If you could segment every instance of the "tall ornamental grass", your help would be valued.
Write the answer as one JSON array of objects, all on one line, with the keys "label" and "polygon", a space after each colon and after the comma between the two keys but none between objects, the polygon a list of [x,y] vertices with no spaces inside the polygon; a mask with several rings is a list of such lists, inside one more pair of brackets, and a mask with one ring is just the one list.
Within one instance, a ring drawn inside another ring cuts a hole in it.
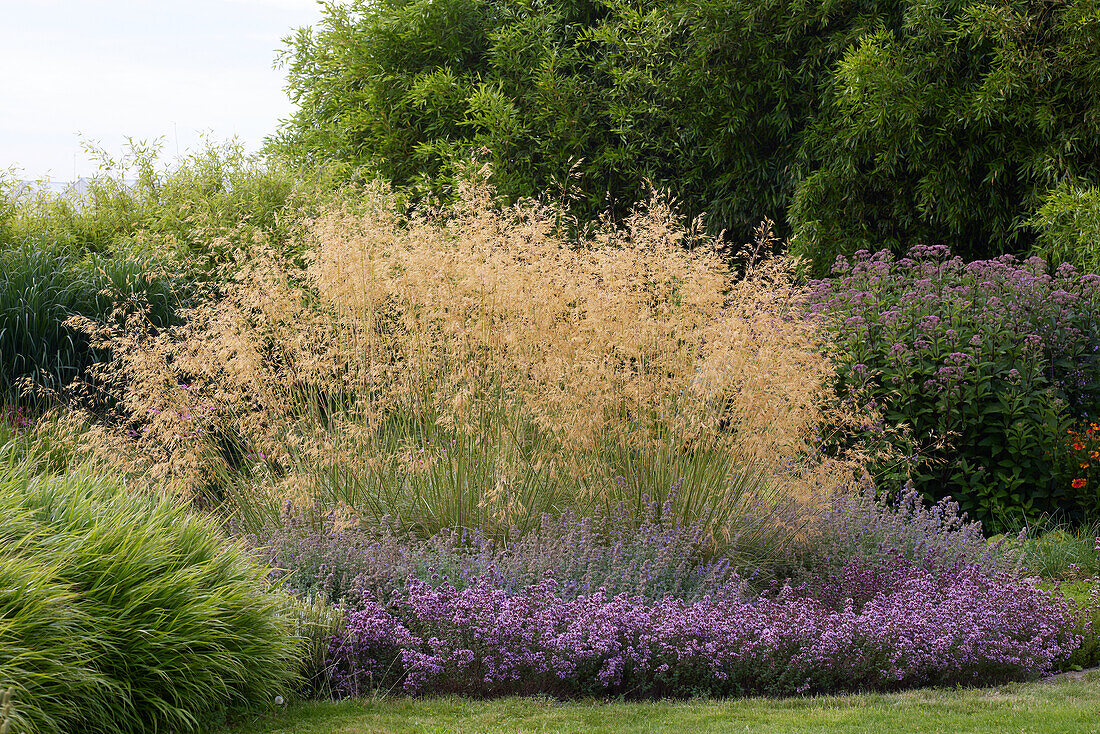
[{"label": "tall ornamental grass", "polygon": [[243,261],[224,299],[187,312],[182,327],[157,331],[135,321],[126,329],[101,329],[96,336],[118,357],[97,376],[115,387],[120,408],[119,455],[136,451],[142,469],[206,502],[228,503],[251,529],[276,519],[284,502],[342,512],[347,518],[389,516],[427,536],[444,527],[480,528],[499,538],[536,527],[544,514],[626,507],[639,514],[653,501],[683,521],[704,523],[720,539],[736,536],[746,517],[768,516],[792,533],[798,521],[783,509],[809,473],[832,477],[840,463],[821,462],[813,429],[831,409],[831,367],[817,351],[816,326],[802,318],[802,296],[780,263],[757,268],[749,279],[736,279],[711,241],[682,226],[669,203],[657,197],[620,227],[606,225],[574,244],[559,231],[560,213],[532,202],[501,209],[479,170],[473,170],[453,211],[404,211],[382,185],[369,188],[353,213],[334,210],[314,221],[307,237],[309,268],[299,273],[274,258]]},{"label": "tall ornamental grass", "polygon": [[36,396],[65,391],[76,379],[87,376],[87,367],[107,356],[91,348],[88,337],[65,323],[75,315],[104,322],[138,306],[153,324],[163,327],[170,322],[175,309],[191,288],[177,275],[171,274],[148,256],[128,256],[78,255],[56,245],[25,244],[0,252],[0,395],[7,402],[36,402]]},{"label": "tall ornamental grass", "polygon": [[169,501],[130,494],[116,482],[80,470],[61,476],[36,473],[30,463],[14,459],[5,446],[0,469],[0,687],[13,689],[10,720],[15,732],[132,732],[197,730],[231,711],[269,702],[287,689],[297,671],[298,641],[281,611],[280,597],[268,589],[267,571],[221,533],[213,521],[189,513]]}]

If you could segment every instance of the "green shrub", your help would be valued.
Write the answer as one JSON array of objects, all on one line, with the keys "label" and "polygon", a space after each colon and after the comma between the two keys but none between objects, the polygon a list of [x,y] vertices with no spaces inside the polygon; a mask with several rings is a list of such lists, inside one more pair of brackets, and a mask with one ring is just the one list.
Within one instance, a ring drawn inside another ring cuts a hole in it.
[{"label": "green shrub", "polygon": [[652,183],[678,197],[689,220],[706,211],[712,231],[727,230],[733,242],[747,242],[753,226],[766,216],[778,222],[780,236],[794,230],[796,247],[824,273],[834,257],[857,249],[947,243],[969,258],[1028,250],[1036,236],[1027,221],[1061,181],[1082,185],[1100,175],[1100,62],[1094,52],[1100,21],[1100,0],[1071,0],[1053,5],[1045,0],[643,0],[556,0],[500,4],[483,0],[360,0],[327,6],[321,23],[289,37],[284,55],[291,99],[300,107],[270,142],[271,149],[305,161],[331,159],[366,168],[413,192],[445,193],[453,184],[460,163],[479,151],[494,166],[494,183],[506,198],[562,193],[582,221],[608,209],[624,215]]},{"label": "green shrub", "polygon": [[140,306],[155,328],[171,323],[177,307],[193,298],[202,282],[221,283],[223,265],[245,260],[258,248],[273,248],[293,257],[301,241],[294,236],[300,220],[319,213],[323,205],[339,196],[329,170],[307,172],[247,155],[236,141],[219,145],[210,144],[168,169],[157,168],[158,146],[133,142],[119,161],[93,149],[101,161],[101,172],[89,181],[85,195],[20,188],[12,177],[0,177],[0,395],[12,402],[20,396],[20,380],[29,379],[50,391],[59,391],[105,356],[90,349],[87,337],[64,323],[77,314],[104,323],[120,306],[131,313]]},{"label": "green shrub", "polygon": [[267,590],[266,572],[239,546],[229,543],[212,521],[189,514],[168,502],[132,495],[119,485],[80,471],[64,476],[34,475],[32,467],[5,454],[0,471],[2,490],[0,573],[0,687],[14,686],[14,715],[25,731],[57,732],[80,731],[125,732],[195,729],[235,708],[269,702],[291,682],[297,666],[297,641],[280,611],[279,596]]},{"label": "green shrub", "polygon": [[300,213],[314,213],[335,186],[326,171],[306,171],[247,154],[236,140],[218,144],[210,142],[171,167],[158,167],[159,145],[133,141],[118,160],[92,145],[85,146],[100,162],[100,172],[87,181],[85,193],[0,189],[0,218],[7,207],[7,230],[0,228],[0,250],[28,244],[85,255],[89,253],[130,255],[139,252],[165,258],[173,255],[195,258],[204,269],[231,259],[234,253],[249,251],[258,240],[278,246],[288,244]]},{"label": "green shrub", "polygon": [[848,47],[829,75],[820,78],[821,98],[801,141],[801,171],[790,209],[796,249],[814,260],[820,274],[826,271],[837,254],[884,247],[900,253],[912,245],[947,245],[968,259],[1029,250],[1036,233],[1025,223],[1059,184],[1096,180],[1100,170],[1100,57],[1094,52],[1100,33],[1100,1],[1072,0],[1052,4],[1043,0],[894,0],[898,11],[897,22],[873,30]]},{"label": "green shrub", "polygon": [[1050,191],[1040,207],[1029,222],[1038,232],[1037,250],[1041,255],[1057,263],[1068,262],[1088,272],[1100,272],[1100,188],[1064,182]]},{"label": "green shrub", "polygon": [[582,221],[609,211],[623,216],[646,194],[648,182],[675,195],[689,220],[705,211],[713,232],[728,228],[735,241],[744,242],[764,215],[782,223],[793,181],[799,134],[814,103],[816,86],[851,38],[897,16],[897,3],[796,3],[789,0],[645,0],[552,0],[548,2],[494,3],[483,0],[391,0],[328,5],[321,23],[289,37],[283,59],[288,72],[289,95],[300,107],[270,142],[271,149],[300,160],[335,159],[379,173],[399,187],[440,195],[453,185],[461,163],[478,152],[493,166],[495,187],[506,198],[542,195],[564,198]]}]

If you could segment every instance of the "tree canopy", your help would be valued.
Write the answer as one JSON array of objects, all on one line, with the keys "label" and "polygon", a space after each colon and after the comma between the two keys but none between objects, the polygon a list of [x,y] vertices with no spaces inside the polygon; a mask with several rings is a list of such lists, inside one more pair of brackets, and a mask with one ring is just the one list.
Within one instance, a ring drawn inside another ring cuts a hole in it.
[{"label": "tree canopy", "polygon": [[481,0],[356,0],[326,5],[322,22],[289,36],[282,60],[288,71],[288,92],[299,109],[269,142],[270,151],[309,161],[336,159],[381,175],[416,196],[446,192],[462,162],[477,154],[492,164],[497,190],[507,198],[566,195],[582,220],[608,209],[620,215],[646,194],[647,183],[672,192],[689,218],[705,211],[709,228],[742,243],[761,219],[769,216],[822,271],[834,257],[863,247],[905,249],[914,244],[945,244],[972,258],[1039,247],[1061,259],[1081,259],[1082,246],[1066,221],[1096,221],[1100,155],[1100,0]]}]

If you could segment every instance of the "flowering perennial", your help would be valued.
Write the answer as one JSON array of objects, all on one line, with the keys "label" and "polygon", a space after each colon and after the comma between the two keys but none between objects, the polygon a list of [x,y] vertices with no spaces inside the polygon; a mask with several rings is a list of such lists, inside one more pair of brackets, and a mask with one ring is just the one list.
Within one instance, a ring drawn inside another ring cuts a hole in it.
[{"label": "flowering perennial", "polygon": [[1012,526],[1014,517],[1055,514],[1078,520],[1100,511],[1100,498],[1078,472],[1085,460],[1065,446],[1066,431],[1100,412],[1100,275],[1079,273],[1067,263],[1050,272],[1045,261],[1034,257],[1022,261],[1010,256],[966,263],[942,246],[917,246],[900,260],[887,252],[858,251],[851,259],[838,258],[832,279],[813,282],[808,307],[834,336],[834,359],[842,393],[879,407],[889,424],[909,426],[912,442],[900,441],[895,448],[906,457],[919,490],[938,499],[949,495],[985,526]]},{"label": "flowering perennial", "polygon": [[369,599],[347,615],[345,628],[329,645],[335,689],[340,695],[356,695],[378,688],[415,694],[453,692],[471,695],[529,694],[658,696],[772,694],[983,683],[1033,677],[1050,670],[1079,644],[1069,606],[1026,582],[972,568],[934,573],[900,560],[873,580],[877,590],[861,603],[846,598],[839,606],[788,585],[771,593],[745,598],[734,590],[690,602],[670,597],[654,601],[622,594],[611,598],[602,592],[564,599],[550,576],[511,595],[486,577],[460,591],[446,582],[436,586],[410,577],[403,592],[388,606]]}]

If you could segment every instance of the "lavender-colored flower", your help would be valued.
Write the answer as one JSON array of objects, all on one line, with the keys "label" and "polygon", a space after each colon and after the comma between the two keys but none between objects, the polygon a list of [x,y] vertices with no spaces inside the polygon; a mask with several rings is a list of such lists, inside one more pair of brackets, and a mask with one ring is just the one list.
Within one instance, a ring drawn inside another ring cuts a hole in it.
[{"label": "lavender-colored flower", "polygon": [[[437,587],[410,578],[404,593],[386,608],[372,601],[347,616],[347,627],[330,644],[336,689],[341,695],[356,695],[371,687],[400,685],[407,693],[511,694],[680,696],[703,692],[718,695],[754,693],[781,694],[873,688],[887,690],[919,685],[977,684],[1034,677],[1052,669],[1079,644],[1068,605],[1025,582],[968,568],[934,573],[901,561],[879,569],[852,569],[827,596],[787,585],[761,596],[743,597],[738,590],[688,602],[671,597],[654,600],[600,592],[564,599],[551,577],[510,594],[486,577],[461,590],[449,585]],[[839,605],[837,594],[852,591]]]}]

